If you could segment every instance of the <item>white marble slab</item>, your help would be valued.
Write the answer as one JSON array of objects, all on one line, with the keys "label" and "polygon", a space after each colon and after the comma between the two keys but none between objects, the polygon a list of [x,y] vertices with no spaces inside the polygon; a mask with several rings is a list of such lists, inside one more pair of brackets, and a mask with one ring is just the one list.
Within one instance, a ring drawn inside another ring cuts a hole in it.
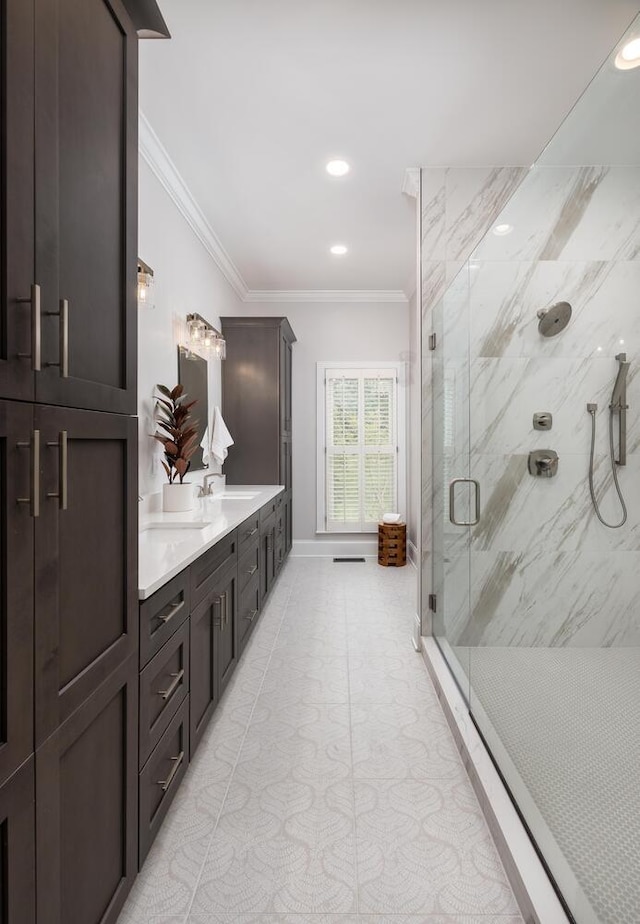
[{"label": "white marble slab", "polygon": [[[149,597],[264,505],[284,490],[284,486],[267,486],[233,485],[212,496],[199,499],[193,509],[187,513],[157,513],[144,516],[140,519],[138,597],[142,600]],[[193,522],[195,529],[173,529],[169,535],[167,530],[157,528],[165,526],[171,529],[171,524]],[[254,495],[246,498],[232,497],[242,492]],[[196,525],[204,521],[209,525],[199,530]]]}]

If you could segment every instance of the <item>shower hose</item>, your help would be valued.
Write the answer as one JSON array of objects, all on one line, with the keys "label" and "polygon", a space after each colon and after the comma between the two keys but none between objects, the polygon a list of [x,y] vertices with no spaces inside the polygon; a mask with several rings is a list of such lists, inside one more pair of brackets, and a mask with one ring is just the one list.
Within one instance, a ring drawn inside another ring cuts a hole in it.
[{"label": "shower hose", "polygon": [[609,436],[610,458],[615,488],[622,508],[622,518],[619,523],[612,524],[605,521],[600,512],[594,486],[594,467],[596,432],[596,406],[589,405],[588,409],[591,416],[592,428],[589,473],[589,488],[595,512],[600,522],[606,527],[613,529],[618,529],[626,523],[627,517],[627,509],[618,479],[617,466],[615,460],[614,437],[613,419],[615,414],[609,408]]}]

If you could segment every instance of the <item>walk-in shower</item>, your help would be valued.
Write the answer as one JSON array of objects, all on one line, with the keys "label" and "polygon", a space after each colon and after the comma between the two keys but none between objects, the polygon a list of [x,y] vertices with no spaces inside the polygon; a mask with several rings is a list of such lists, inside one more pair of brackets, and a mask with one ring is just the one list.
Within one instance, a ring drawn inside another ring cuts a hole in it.
[{"label": "walk-in shower", "polygon": [[[576,924],[638,924],[640,920],[640,386],[640,313],[637,309],[640,276],[640,67],[619,70],[615,62],[624,43],[640,38],[639,17],[533,167],[427,168],[421,171],[423,368],[423,628],[434,635],[480,732]],[[504,225],[509,234],[492,233]]]}]

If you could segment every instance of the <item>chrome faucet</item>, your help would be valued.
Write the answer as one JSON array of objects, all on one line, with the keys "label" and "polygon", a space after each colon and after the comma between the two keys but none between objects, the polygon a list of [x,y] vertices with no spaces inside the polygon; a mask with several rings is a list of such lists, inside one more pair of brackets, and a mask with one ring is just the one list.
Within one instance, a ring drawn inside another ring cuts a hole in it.
[{"label": "chrome faucet", "polygon": [[212,472],[205,475],[203,481],[203,485],[199,488],[198,497],[202,497],[211,495],[211,481],[216,478],[224,478],[224,473]]}]

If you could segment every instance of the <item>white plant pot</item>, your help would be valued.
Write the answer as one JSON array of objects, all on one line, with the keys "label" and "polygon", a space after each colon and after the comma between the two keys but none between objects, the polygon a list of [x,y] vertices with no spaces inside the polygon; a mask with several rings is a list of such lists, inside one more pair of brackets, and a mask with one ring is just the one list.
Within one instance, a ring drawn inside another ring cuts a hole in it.
[{"label": "white plant pot", "polygon": [[190,483],[178,484],[163,484],[163,512],[185,512],[194,508],[194,485]]}]

